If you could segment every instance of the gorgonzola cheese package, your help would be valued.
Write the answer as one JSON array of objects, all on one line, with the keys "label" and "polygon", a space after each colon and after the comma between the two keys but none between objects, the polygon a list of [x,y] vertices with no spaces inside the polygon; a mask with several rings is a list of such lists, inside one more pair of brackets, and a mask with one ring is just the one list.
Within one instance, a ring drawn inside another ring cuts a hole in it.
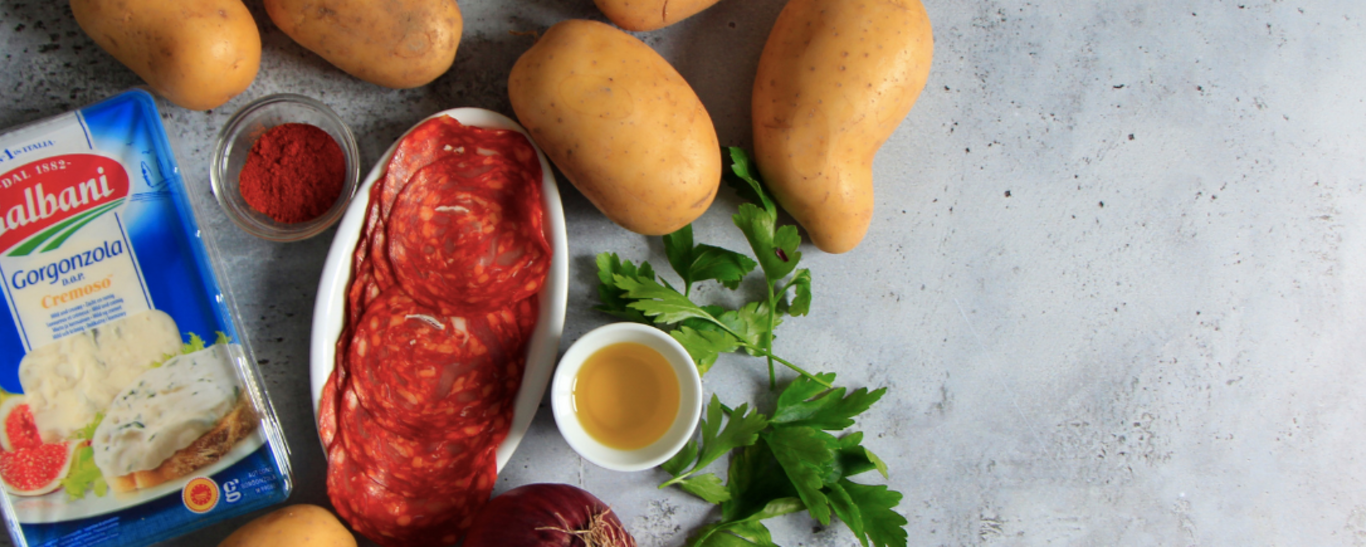
[{"label": "gorgonzola cheese package", "polygon": [[104,546],[145,545],[285,500],[291,488],[287,449],[248,348],[239,336],[231,302],[220,286],[152,97],[135,89],[86,108],[0,134],[0,328],[0,494],[7,523],[17,546]]}]

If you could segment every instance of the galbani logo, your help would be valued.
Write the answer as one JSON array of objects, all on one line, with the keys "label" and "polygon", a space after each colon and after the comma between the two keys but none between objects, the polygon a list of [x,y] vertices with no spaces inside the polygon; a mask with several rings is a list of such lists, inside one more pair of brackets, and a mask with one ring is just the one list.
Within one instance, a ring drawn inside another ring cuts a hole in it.
[{"label": "galbani logo", "polygon": [[[53,157],[23,165],[0,175],[0,244],[0,253],[23,254],[56,248],[68,235],[109,210],[130,192],[129,177],[123,166],[113,159],[89,154],[73,154]],[[11,249],[31,238],[36,239],[11,253]],[[49,242],[47,247],[38,249],[43,242]]]}]

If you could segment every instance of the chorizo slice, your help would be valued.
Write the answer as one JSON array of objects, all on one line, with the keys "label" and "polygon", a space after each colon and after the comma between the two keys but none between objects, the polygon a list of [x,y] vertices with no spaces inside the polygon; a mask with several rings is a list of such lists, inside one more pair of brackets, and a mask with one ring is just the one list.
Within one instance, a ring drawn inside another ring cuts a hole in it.
[{"label": "chorizo slice", "polygon": [[505,150],[519,164],[535,168],[535,181],[534,198],[539,201],[540,167],[533,148],[525,136],[515,131],[465,126],[450,116],[441,116],[423,122],[400,141],[387,167],[379,199],[381,217],[390,218],[395,201],[409,183],[412,176],[420,169],[448,156],[464,157],[497,155]]},{"label": "chorizo slice", "polygon": [[481,171],[467,159],[451,157],[418,170],[394,205],[394,214],[387,226],[389,256],[399,283],[419,302],[447,311],[460,309],[501,307],[522,300],[539,291],[549,270],[550,250],[539,225],[531,220],[540,210],[527,210],[510,180],[514,175],[504,164],[494,164],[492,169]]},{"label": "chorizo slice", "polygon": [[318,433],[326,452],[332,446],[337,430],[337,390],[340,366],[331,372],[323,387],[319,402],[318,419]]},{"label": "chorizo slice", "polygon": [[378,200],[381,217],[389,218],[395,200],[410,178],[416,171],[440,158],[445,153],[450,153],[457,145],[460,123],[447,116],[440,116],[423,122],[402,138],[387,166]]},{"label": "chorizo slice", "polygon": [[338,513],[358,532],[383,547],[436,547],[454,545],[469,527],[476,512],[489,498],[492,492],[496,470],[495,450],[491,447],[478,457],[468,476],[468,484],[463,488],[428,497],[412,498],[401,495],[376,482],[358,466],[358,462],[347,454],[340,442],[329,449],[327,483],[329,497]]},{"label": "chorizo slice", "polygon": [[[352,335],[346,359],[356,395],[385,426],[407,434],[425,435],[434,429],[459,428],[473,418],[488,419],[496,415],[499,401],[511,397],[508,387],[520,381],[520,366],[513,372],[501,363],[525,352],[521,340],[502,340],[488,325],[488,313],[463,316],[443,315],[416,302],[397,286],[379,297],[367,311]],[[509,341],[520,345],[505,346]]]},{"label": "chorizo slice", "polygon": [[[468,484],[469,471],[477,461],[476,457],[489,447],[496,447],[494,426],[470,422],[474,435],[455,439],[449,430],[431,431],[426,435],[399,434],[379,423],[351,392],[343,392],[337,415],[343,432],[340,438],[348,454],[371,479],[396,493],[412,498],[430,496],[463,488]],[[498,430],[505,431],[506,427],[498,426]]]}]

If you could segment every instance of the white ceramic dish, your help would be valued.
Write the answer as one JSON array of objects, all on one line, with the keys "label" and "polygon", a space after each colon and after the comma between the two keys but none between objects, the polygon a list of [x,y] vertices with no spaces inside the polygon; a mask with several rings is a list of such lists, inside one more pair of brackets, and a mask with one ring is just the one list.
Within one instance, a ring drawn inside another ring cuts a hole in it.
[{"label": "white ceramic dish", "polygon": [[[702,407],[702,390],[700,376],[685,348],[666,333],[653,327],[637,323],[624,322],[605,325],[587,333],[572,345],[561,360],[555,374],[551,389],[552,408],[557,426],[569,445],[584,458],[604,468],[619,471],[639,471],[657,466],[676,454],[692,436],[698,424]],[[600,349],[615,344],[629,342],[640,343],[661,353],[672,366],[679,380],[680,396],[680,409],[671,427],[655,442],[642,448],[633,450],[621,450],[600,443],[585,431],[575,413],[573,403],[573,390],[574,380],[585,360]]]},{"label": "white ceramic dish", "polygon": [[[501,471],[519,444],[537,410],[553,370],[563,329],[567,295],[568,259],[564,217],[559,194],[550,165],[542,152],[534,143],[543,173],[542,198],[546,218],[545,229],[553,254],[548,277],[539,295],[540,311],[537,325],[530,340],[523,382],[516,398],[513,421],[508,435],[497,451],[497,467]],[[323,386],[334,367],[336,340],[340,334],[345,313],[345,290],[351,274],[352,254],[362,230],[371,187],[383,174],[400,138],[380,159],[364,180],[340,223],[325,263],[314,310],[310,354],[310,374],[312,405],[316,415]],[[526,131],[514,121],[498,113],[478,108],[460,108],[443,111],[431,117],[450,116],[466,126],[515,130],[525,135]]]}]

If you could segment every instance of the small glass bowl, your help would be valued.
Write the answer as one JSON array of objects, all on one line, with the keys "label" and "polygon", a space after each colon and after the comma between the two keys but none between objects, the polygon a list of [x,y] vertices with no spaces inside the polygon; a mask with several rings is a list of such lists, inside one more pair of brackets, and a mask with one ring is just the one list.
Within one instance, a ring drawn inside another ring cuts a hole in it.
[{"label": "small glass bowl", "polygon": [[[325,231],[342,217],[358,186],[360,169],[358,148],[353,133],[333,110],[323,103],[305,96],[294,94],[274,94],[256,100],[243,107],[231,117],[219,135],[211,161],[210,174],[213,193],[228,218],[248,233],[271,241],[288,242],[304,240]],[[342,191],[330,209],[313,220],[296,223],[281,223],[253,209],[242,197],[239,187],[239,175],[253,144],[269,129],[287,123],[306,123],[317,127],[328,133],[342,149],[346,164]]]}]

